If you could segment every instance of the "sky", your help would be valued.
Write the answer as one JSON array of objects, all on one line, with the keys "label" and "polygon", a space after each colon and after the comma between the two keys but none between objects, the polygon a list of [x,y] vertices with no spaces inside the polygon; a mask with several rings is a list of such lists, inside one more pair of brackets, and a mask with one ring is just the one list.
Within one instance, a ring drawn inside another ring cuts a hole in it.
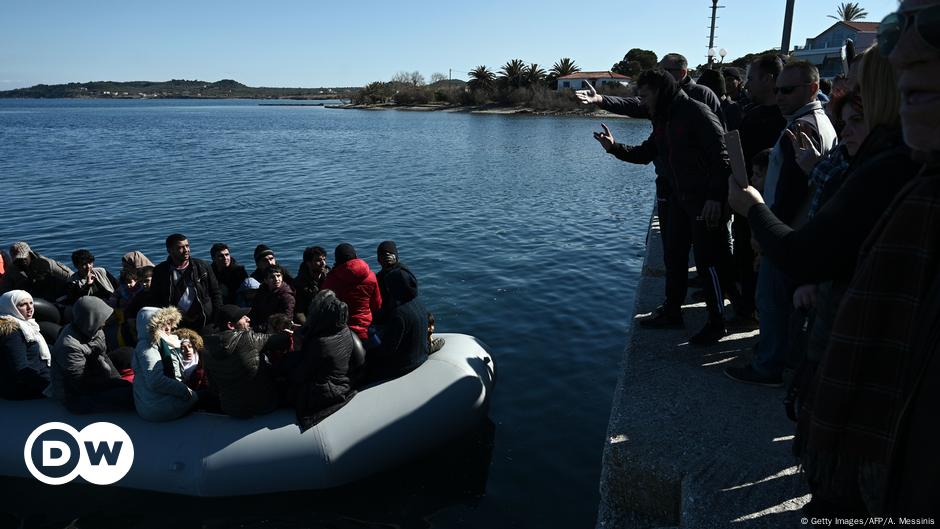
[{"label": "sky", "polygon": [[[479,0],[474,2],[418,1],[383,2],[368,0],[350,2],[205,0],[112,1],[0,0],[0,90],[67,82],[196,79],[206,81],[233,79],[250,86],[287,87],[343,87],[389,80],[396,72],[417,70],[429,79],[434,72],[465,80],[469,70],[482,64],[495,71],[512,58],[536,63],[547,69],[561,57],[570,57],[584,70],[607,70],[631,48],[651,49],[660,56],[669,52],[683,53],[693,65],[706,62],[711,0],[637,0],[590,3],[552,0],[531,1]],[[724,0],[718,12],[715,47],[727,49],[727,59],[780,46],[786,0]],[[796,0],[791,45],[801,45],[836,22],[825,15],[834,14],[839,2],[826,0]],[[859,4],[869,12],[868,21],[878,21],[897,7],[897,0],[859,0]]]}]

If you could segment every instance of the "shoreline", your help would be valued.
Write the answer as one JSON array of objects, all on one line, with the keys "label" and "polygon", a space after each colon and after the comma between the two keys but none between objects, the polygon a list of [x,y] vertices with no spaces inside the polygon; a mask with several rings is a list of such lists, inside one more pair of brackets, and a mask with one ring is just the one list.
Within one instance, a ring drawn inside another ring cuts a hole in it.
[{"label": "shoreline", "polygon": [[377,111],[393,110],[411,112],[430,112],[465,113],[483,115],[561,116],[576,117],[630,119],[636,119],[627,116],[621,115],[598,109],[591,110],[574,109],[542,110],[526,107],[489,106],[431,105],[423,105],[403,106],[388,104],[346,104],[342,105],[325,105],[325,108],[335,109]]}]

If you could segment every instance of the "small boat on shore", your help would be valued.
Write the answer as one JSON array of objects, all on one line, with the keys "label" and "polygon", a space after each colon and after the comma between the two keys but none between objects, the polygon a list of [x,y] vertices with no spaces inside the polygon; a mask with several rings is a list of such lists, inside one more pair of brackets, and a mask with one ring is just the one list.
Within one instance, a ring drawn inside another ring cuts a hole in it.
[{"label": "small boat on shore", "polygon": [[415,370],[401,377],[362,390],[345,406],[303,433],[296,423],[293,410],[283,408],[267,415],[242,420],[218,414],[195,412],[175,421],[150,423],[131,413],[98,414],[83,416],[69,414],[59,403],[50,400],[0,401],[0,420],[4,425],[4,435],[0,437],[0,476],[31,478],[23,453],[28,438],[35,428],[50,422],[62,422],[78,430],[96,422],[110,422],[123,428],[133,442],[134,458],[129,473],[112,486],[200,497],[222,497],[332,488],[351,483],[404,463],[475,428],[487,414],[490,395],[495,385],[495,365],[483,343],[468,334],[435,334],[445,339],[445,346]]}]

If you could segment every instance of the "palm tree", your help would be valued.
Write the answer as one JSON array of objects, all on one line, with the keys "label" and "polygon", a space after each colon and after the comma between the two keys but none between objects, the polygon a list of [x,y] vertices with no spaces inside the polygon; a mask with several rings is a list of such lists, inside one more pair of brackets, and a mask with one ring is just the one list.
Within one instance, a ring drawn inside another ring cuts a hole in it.
[{"label": "palm tree", "polygon": [[864,19],[868,14],[864,8],[861,8],[857,2],[843,2],[837,9],[837,16],[833,15],[828,15],[828,17],[838,20],[848,22],[860,20]]},{"label": "palm tree", "polygon": [[527,70],[525,63],[520,59],[514,59],[504,64],[500,71],[500,80],[510,86],[517,87],[522,87]]},{"label": "palm tree", "polygon": [[581,71],[580,67],[578,67],[572,59],[565,57],[556,62],[552,67],[548,77],[556,79],[563,76],[572,74]]},{"label": "palm tree", "polygon": [[473,91],[482,90],[487,90],[492,88],[497,76],[484,65],[481,65],[468,72],[470,79],[468,83],[469,88]]},{"label": "palm tree", "polygon": [[534,86],[539,84],[546,79],[546,71],[536,63],[531,63],[526,69],[524,77],[525,83],[529,86]]}]

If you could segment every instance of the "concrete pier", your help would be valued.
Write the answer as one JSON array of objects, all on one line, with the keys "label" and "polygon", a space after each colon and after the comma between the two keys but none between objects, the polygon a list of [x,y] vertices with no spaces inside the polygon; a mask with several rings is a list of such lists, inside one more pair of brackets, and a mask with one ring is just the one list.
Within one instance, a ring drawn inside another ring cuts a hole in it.
[{"label": "concrete pier", "polygon": [[[597,527],[605,529],[640,528],[756,528],[801,527],[800,509],[810,497],[791,451],[794,424],[786,417],[782,402],[786,390],[749,385],[730,380],[721,372],[726,366],[747,363],[757,340],[757,331],[731,335],[711,347],[688,346],[688,337],[703,326],[706,318],[704,303],[684,306],[685,330],[649,330],[634,324],[615,391],[603,457]],[[664,299],[664,268],[658,222],[654,216],[648,239],[646,258],[636,297],[635,318],[649,313]]]}]

